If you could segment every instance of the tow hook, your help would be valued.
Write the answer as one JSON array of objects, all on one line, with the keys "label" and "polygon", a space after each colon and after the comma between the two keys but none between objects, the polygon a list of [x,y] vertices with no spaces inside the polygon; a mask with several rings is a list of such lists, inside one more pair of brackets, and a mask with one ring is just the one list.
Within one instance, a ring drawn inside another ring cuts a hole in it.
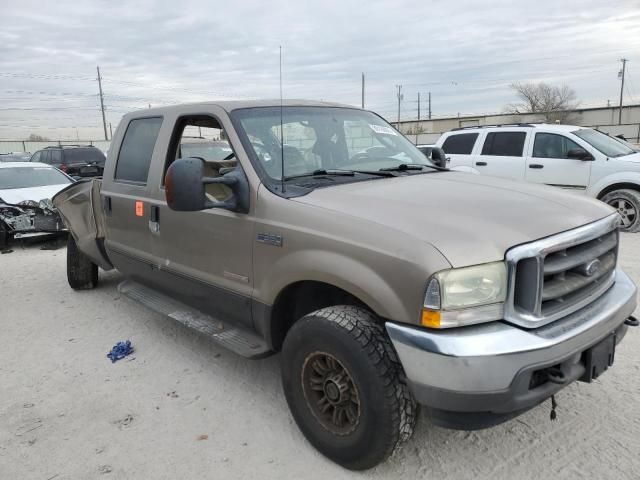
[{"label": "tow hook", "polygon": [[545,370],[548,381],[553,383],[560,384],[564,384],[568,381],[564,374],[559,367],[551,367]]},{"label": "tow hook", "polygon": [[631,314],[624,322],[624,324],[628,326],[637,327],[640,323],[638,319],[632,315]]}]

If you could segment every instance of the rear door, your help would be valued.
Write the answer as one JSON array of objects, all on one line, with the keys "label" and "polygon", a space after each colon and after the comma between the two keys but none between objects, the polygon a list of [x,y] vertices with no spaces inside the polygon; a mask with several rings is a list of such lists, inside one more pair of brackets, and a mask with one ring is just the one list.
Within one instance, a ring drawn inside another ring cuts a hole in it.
[{"label": "rear door", "polygon": [[149,226],[149,167],[153,156],[158,155],[156,143],[162,120],[159,115],[145,118],[135,118],[129,121],[123,132],[119,131],[113,146],[120,146],[119,152],[113,152],[115,159],[109,162],[102,186],[101,195],[105,213],[106,236],[105,247],[115,267],[127,275],[144,283],[150,282],[152,277],[153,254]]},{"label": "rear door", "polygon": [[487,130],[482,140],[482,147],[479,155],[474,155],[472,167],[482,174],[496,177],[509,178],[515,180],[524,180],[525,160],[524,152],[527,141],[527,131],[523,129],[517,130],[499,128],[501,129]]},{"label": "rear door", "polygon": [[472,168],[472,152],[479,136],[479,132],[475,132],[455,133],[448,135],[442,144],[442,148],[445,152],[448,160],[447,165],[450,168],[456,168],[461,170],[465,169],[460,167]]},{"label": "rear door", "polygon": [[557,186],[568,189],[579,191],[585,191],[588,185],[593,162],[589,161],[567,158],[569,150],[583,147],[563,134],[543,132],[536,132],[530,154],[527,159],[526,180],[530,182]]}]

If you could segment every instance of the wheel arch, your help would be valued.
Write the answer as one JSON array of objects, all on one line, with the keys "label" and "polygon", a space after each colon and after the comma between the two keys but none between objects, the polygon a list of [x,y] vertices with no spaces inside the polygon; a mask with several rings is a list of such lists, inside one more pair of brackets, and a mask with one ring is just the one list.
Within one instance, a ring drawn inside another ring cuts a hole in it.
[{"label": "wheel arch", "polygon": [[596,198],[600,200],[606,195],[614,191],[619,190],[625,189],[634,190],[640,192],[640,184],[631,182],[621,182],[617,183],[614,183],[604,188],[597,194]]},{"label": "wheel arch", "polygon": [[312,312],[326,307],[338,305],[350,305],[359,307],[371,312],[379,318],[374,309],[354,294],[333,284],[315,280],[301,280],[289,284],[280,291],[271,307],[266,321],[267,339],[275,351],[279,351],[287,333],[294,323],[304,316]]}]

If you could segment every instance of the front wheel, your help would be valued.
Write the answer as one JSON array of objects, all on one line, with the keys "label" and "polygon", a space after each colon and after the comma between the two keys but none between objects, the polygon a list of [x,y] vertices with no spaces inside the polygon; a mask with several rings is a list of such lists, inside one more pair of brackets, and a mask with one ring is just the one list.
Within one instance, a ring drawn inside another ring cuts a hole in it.
[{"label": "front wheel", "polygon": [[613,191],[603,196],[601,200],[616,209],[621,217],[622,221],[620,230],[626,232],[636,232],[640,231],[640,192],[628,189],[622,189]]},{"label": "front wheel", "polygon": [[322,309],[307,315],[293,325],[284,342],[282,353],[282,371],[284,392],[295,421],[308,440],[324,455],[346,468],[360,470],[371,468],[389,457],[400,444],[411,437],[417,417],[417,405],[408,389],[404,372],[390,341],[372,314],[361,308],[350,306],[337,306]]}]

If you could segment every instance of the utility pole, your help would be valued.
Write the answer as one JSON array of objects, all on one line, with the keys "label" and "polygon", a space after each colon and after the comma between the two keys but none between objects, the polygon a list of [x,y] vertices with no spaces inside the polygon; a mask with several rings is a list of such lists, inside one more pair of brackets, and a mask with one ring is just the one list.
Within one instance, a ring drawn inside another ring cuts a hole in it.
[{"label": "utility pole", "polygon": [[621,77],[620,101],[619,104],[619,116],[618,123],[620,126],[622,117],[623,99],[623,93],[625,78],[626,63],[628,60],[624,58],[623,57],[620,61],[622,62],[622,69],[620,73],[619,74]]},{"label": "utility pole", "polygon": [[362,76],[361,96],[361,106],[364,110],[365,106],[365,75],[363,71]]},{"label": "utility pole", "polygon": [[112,125],[110,121],[109,124],[109,130],[110,134],[110,138],[111,140],[113,136],[112,131]]},{"label": "utility pole", "polygon": [[103,93],[101,83],[101,77],[100,73],[99,66],[97,66],[97,71],[99,87],[99,92],[101,107],[102,116],[104,132],[105,141],[108,141],[107,131],[106,124],[105,109],[104,104]]},{"label": "utility pole", "polygon": [[419,122],[420,120],[420,93],[419,91],[417,95],[418,99],[418,107],[417,118]]},{"label": "utility pole", "polygon": [[431,105],[431,92],[428,92],[428,119],[431,119],[432,114]]},{"label": "utility pole", "polygon": [[397,125],[398,131],[400,128],[400,121],[401,105],[401,101],[403,97],[402,94],[402,85],[397,85],[397,98],[398,102],[397,121]]}]

